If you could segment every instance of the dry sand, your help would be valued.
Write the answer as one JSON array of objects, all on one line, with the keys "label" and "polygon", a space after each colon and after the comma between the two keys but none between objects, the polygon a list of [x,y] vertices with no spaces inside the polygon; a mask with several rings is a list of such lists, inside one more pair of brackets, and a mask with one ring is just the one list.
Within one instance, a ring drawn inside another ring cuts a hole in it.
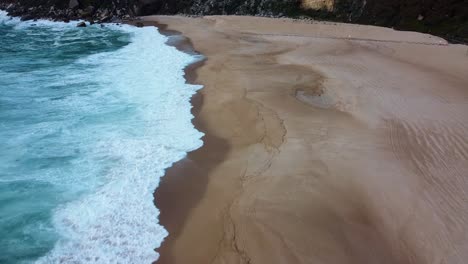
[{"label": "dry sand", "polygon": [[267,264],[282,263],[379,263],[468,263],[468,46],[450,45],[437,37],[411,32],[400,32],[378,27],[247,17],[210,17],[196,18],[155,16],[142,19],[164,24],[188,37],[195,49],[208,58],[191,76],[194,81],[206,86],[193,100],[196,127],[206,133],[205,145],[169,170],[156,194],[156,204],[161,210],[161,222],[171,233],[161,248],[159,263],[170,264],[249,263]]}]

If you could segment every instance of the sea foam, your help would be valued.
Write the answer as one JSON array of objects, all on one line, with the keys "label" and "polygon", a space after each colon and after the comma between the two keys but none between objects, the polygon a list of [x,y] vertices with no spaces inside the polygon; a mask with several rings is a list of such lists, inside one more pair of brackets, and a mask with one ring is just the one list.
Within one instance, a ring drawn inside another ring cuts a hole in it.
[{"label": "sea foam", "polygon": [[153,194],[165,169],[184,157],[187,152],[199,148],[202,144],[201,138],[202,134],[193,127],[190,101],[191,97],[201,86],[186,84],[183,77],[184,67],[198,59],[164,44],[168,38],[158,33],[155,27],[138,28],[112,25],[113,30],[124,30],[133,34],[131,43],[118,51],[90,56],[79,61],[83,64],[98,65],[98,75],[92,76],[105,86],[126,97],[135,104],[139,117],[133,125],[141,128],[138,134],[125,137],[119,134],[111,135],[105,140],[97,143],[96,147],[102,156],[111,155],[119,160],[118,165],[108,170],[106,183],[94,193],[65,205],[57,210],[54,220],[55,225],[62,237],[52,251],[36,263],[66,262],[93,263],[150,263],[158,258],[158,254],[153,250],[159,247],[168,233],[158,222],[159,211],[154,204]]},{"label": "sea foam", "polygon": [[[69,112],[74,121],[65,125],[60,121],[37,122],[26,134],[45,133],[39,139],[53,140],[57,133],[64,142],[53,150],[59,155],[62,144],[76,144],[77,153],[70,153],[67,170],[56,170],[25,176],[1,179],[7,182],[31,180],[50,183],[58,189],[76,188],[75,192],[80,194],[55,208],[52,217],[53,226],[59,237],[52,250],[37,260],[36,263],[150,263],[158,259],[157,249],[169,233],[158,222],[159,210],[155,207],[153,194],[167,168],[191,151],[201,147],[203,134],[195,129],[191,122],[192,118],[190,98],[202,86],[187,84],[183,76],[185,67],[201,58],[178,51],[174,48],[165,44],[168,38],[162,35],[153,27],[139,28],[115,24],[106,26],[106,30],[124,32],[130,36],[130,43],[119,49],[107,52],[99,52],[73,61],[73,67],[65,65],[60,69],[70,69],[59,79],[56,72],[36,74],[42,78],[52,76],[47,85],[54,89],[54,85],[84,86],[70,95],[49,99],[33,98],[34,102],[47,101],[44,105],[59,104]],[[75,23],[59,23],[47,21],[22,22],[15,18],[8,18],[4,12],[0,12],[1,23],[13,25],[18,31],[29,27],[44,27],[54,31],[75,30],[72,37],[61,35],[52,45],[59,47],[65,45],[80,45],[80,34],[99,34],[98,24],[82,32],[76,32]],[[43,143],[40,154],[52,151],[50,144]],[[79,118],[74,117],[79,111],[87,114]],[[64,128],[56,129],[55,124],[62,124]],[[106,108],[102,108],[98,102],[106,103]],[[24,137],[15,139],[21,144]],[[114,106],[118,111],[108,110]],[[66,173],[71,170],[73,178]],[[18,78],[27,78],[22,74]]]}]

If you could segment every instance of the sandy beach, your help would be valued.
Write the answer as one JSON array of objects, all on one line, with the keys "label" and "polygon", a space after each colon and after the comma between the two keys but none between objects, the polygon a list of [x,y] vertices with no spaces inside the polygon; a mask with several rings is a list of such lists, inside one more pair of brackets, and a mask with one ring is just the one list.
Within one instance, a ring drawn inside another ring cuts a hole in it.
[{"label": "sandy beach", "polygon": [[156,206],[161,210],[160,221],[170,234],[158,251],[161,255],[159,263],[165,264],[252,263],[324,263],[329,264],[362,263],[467,263],[468,250],[468,46],[452,45],[437,37],[413,32],[401,32],[379,27],[266,18],[213,16],[195,18],[171,16],[149,16],[141,19],[149,25],[156,22],[187,37],[191,46],[206,57],[205,61],[188,69],[188,80],[205,86],[192,100],[195,126],[206,134],[203,147],[193,152],[168,170],[155,195]]}]

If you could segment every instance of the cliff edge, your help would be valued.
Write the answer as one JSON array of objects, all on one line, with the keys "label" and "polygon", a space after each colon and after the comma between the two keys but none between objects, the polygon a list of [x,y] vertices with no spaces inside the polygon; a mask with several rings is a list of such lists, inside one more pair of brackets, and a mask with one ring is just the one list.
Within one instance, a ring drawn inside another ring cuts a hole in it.
[{"label": "cliff edge", "polygon": [[60,20],[68,20],[81,18],[101,22],[116,21],[142,15],[165,14],[170,15],[179,14],[198,15],[250,15],[276,17],[310,18],[352,23],[367,24],[389,27],[401,30],[408,30],[428,33],[444,37],[454,42],[468,43],[468,0],[222,0],[187,0],[183,1],[171,0],[0,0],[0,8],[5,9],[13,16],[21,16],[25,20],[45,17]]}]

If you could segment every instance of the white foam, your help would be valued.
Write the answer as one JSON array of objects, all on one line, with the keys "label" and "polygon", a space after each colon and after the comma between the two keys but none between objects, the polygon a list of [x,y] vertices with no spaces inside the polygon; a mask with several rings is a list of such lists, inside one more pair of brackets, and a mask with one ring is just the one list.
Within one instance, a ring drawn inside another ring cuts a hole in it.
[{"label": "white foam", "polygon": [[76,28],[77,24],[83,20],[70,21],[69,23],[61,22],[58,21],[56,22],[49,20],[44,19],[32,20],[23,21],[18,17],[11,17],[6,14],[8,13],[0,9],[0,23],[7,25],[11,25],[15,26],[15,29],[22,29],[34,26],[39,27],[46,27],[50,29],[56,30],[60,30],[63,28]]},{"label": "white foam", "polygon": [[139,117],[129,128],[140,127],[136,135],[130,135],[115,133],[110,129],[100,142],[96,142],[95,151],[96,156],[110,156],[118,160],[118,164],[106,172],[106,183],[95,192],[58,209],[54,216],[54,224],[62,237],[51,252],[37,261],[37,263],[150,263],[158,259],[158,254],[153,250],[159,247],[167,235],[167,231],[158,223],[159,210],[153,204],[153,193],[157,187],[165,169],[185,156],[187,152],[199,148],[202,144],[202,134],[192,126],[190,98],[202,86],[186,84],[182,74],[185,66],[197,59],[165,44],[167,38],[158,33],[155,28],[140,28],[113,25],[113,29],[132,33],[132,42],[118,51],[98,54],[82,59],[78,63],[98,66],[96,74],[88,78],[95,78],[103,87],[128,98],[129,102],[135,105]]},{"label": "white foam", "polygon": [[19,21],[19,18],[15,18],[8,16],[7,12],[3,10],[0,10],[0,23],[9,23],[7,22],[12,21],[14,20]]}]

